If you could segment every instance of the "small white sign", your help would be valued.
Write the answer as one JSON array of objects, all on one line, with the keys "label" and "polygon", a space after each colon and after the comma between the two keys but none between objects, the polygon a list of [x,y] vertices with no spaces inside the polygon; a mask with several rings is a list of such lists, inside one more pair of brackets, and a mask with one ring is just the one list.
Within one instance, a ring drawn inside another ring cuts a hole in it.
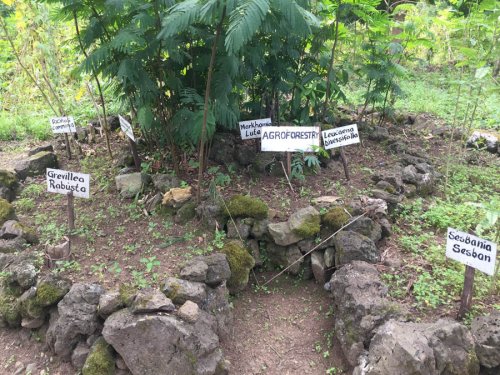
[{"label": "small white sign", "polygon": [[496,243],[482,239],[473,235],[456,230],[452,228],[448,228],[446,250],[446,256],[479,270],[489,275],[493,275],[495,270],[495,265],[497,249]]},{"label": "small white sign", "polygon": [[272,123],[271,118],[265,118],[263,119],[251,120],[247,121],[243,121],[239,122],[240,131],[242,140],[252,139],[256,139],[261,138],[261,128],[265,126],[270,126]]},{"label": "small white sign", "polygon": [[76,133],[76,128],[75,123],[73,117],[69,116],[70,117],[62,117],[52,118],[50,119],[50,123],[52,130],[54,134],[59,133]]},{"label": "small white sign", "polygon": [[275,126],[267,126],[261,128],[261,147],[262,151],[293,152],[297,151],[310,152],[314,151],[313,146],[320,146],[320,128],[312,126],[283,126],[279,127]]},{"label": "small white sign", "polygon": [[132,127],[130,123],[125,119],[121,116],[119,114],[119,120],[121,129],[131,140],[135,142],[135,139]]},{"label": "small white sign", "polygon": [[358,143],[360,142],[357,124],[353,124],[345,126],[328,130],[322,131],[323,143],[325,149],[330,149],[334,148],[348,145]]},{"label": "small white sign", "polygon": [[56,193],[65,194],[73,192],[74,197],[89,198],[90,174],[85,174],[67,171],[47,168],[46,170],[47,188],[48,192],[52,192]]}]

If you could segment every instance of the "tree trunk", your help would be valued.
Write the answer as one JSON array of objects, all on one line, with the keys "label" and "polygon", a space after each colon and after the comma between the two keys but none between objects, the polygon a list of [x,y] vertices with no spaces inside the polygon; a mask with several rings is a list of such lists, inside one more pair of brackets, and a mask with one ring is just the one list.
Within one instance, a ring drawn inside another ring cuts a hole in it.
[{"label": "tree trunk", "polygon": [[217,45],[222,29],[223,22],[225,17],[226,9],[225,6],[222,12],[221,19],[217,27],[214,41],[212,46],[211,57],[208,72],[205,94],[204,107],[202,129],[200,142],[199,157],[198,183],[196,195],[197,202],[199,203],[201,199],[201,193],[203,173],[205,165],[205,152],[204,148],[205,144],[208,110],[212,77],[213,70],[215,63],[216,53],[217,49]]}]

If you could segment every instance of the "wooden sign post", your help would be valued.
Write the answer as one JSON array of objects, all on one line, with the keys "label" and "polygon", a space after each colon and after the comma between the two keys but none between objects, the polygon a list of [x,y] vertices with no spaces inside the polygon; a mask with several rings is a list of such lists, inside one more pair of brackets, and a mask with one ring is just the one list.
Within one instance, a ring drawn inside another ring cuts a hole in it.
[{"label": "wooden sign post", "polygon": [[122,131],[127,135],[131,149],[131,152],[133,156],[135,166],[138,172],[141,170],[141,163],[137,150],[137,146],[136,144],[132,126],[126,119],[121,116],[119,116],[120,126]]},{"label": "wooden sign post", "polygon": [[67,196],[67,203],[68,225],[70,231],[75,230],[75,220],[74,197],[89,198],[90,175],[86,174],[54,169],[46,168],[47,191],[50,192],[64,194]]},{"label": "wooden sign post", "polygon": [[461,298],[461,302],[457,319],[462,320],[470,309],[472,304],[474,278],[475,268],[489,275],[494,275],[497,248],[496,244],[490,241],[482,239],[473,235],[456,230],[452,228],[448,228],[447,235],[446,256],[465,264],[466,268],[464,278],[464,285]]},{"label": "wooden sign post", "polygon": [[76,128],[75,123],[73,117],[69,116],[70,117],[59,117],[50,119],[50,123],[52,130],[54,134],[58,134],[63,133],[64,135],[67,155],[69,160],[72,157],[68,135],[68,133],[76,133]]}]

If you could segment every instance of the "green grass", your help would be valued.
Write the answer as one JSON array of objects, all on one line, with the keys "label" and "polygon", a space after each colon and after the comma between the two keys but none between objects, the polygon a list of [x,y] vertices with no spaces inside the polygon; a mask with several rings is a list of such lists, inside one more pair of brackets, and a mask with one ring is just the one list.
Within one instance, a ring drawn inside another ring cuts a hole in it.
[{"label": "green grass", "polygon": [[[409,68],[407,76],[398,82],[404,94],[397,99],[394,106],[396,110],[419,113],[430,113],[443,119],[451,125],[453,121],[456,103],[458,74],[447,70],[432,72]],[[498,103],[500,99],[500,93],[490,80],[485,82],[476,112],[473,128],[498,128],[500,123],[500,107]],[[474,105],[475,96],[470,95],[468,87],[465,83],[462,87],[461,98],[459,104],[456,124],[461,125],[469,104]],[[365,92],[366,84],[357,82],[351,82],[345,91],[349,101],[356,105],[360,105],[364,102],[362,96]],[[469,83],[475,83],[471,79]]]},{"label": "green grass", "polygon": [[[476,227],[486,215],[486,209],[468,203],[478,203],[499,210],[498,189],[500,185],[500,174],[497,166],[475,166],[451,164],[447,192],[447,196],[435,197],[427,201],[420,198],[408,203],[399,211],[398,222],[398,232],[403,232],[398,239],[399,245],[404,253],[405,263],[403,267],[394,273],[383,274],[383,279],[389,286],[390,295],[397,299],[405,300],[411,294],[414,307],[424,310],[442,308],[450,310],[457,306],[455,302],[460,295],[463,284],[465,265],[445,257],[445,234],[448,226],[464,231],[475,231]],[[472,314],[478,314],[488,308],[481,300],[491,296],[492,278],[481,272],[476,272],[474,287],[474,308]],[[494,241],[497,229],[493,227],[481,232],[481,237]],[[500,279],[496,280],[496,289],[500,288]],[[440,191],[444,193],[444,186],[440,186]]]},{"label": "green grass", "polygon": [[45,140],[51,137],[52,135],[51,129],[47,118],[42,118],[35,116],[31,117],[25,116],[18,116],[12,115],[6,112],[0,112],[0,140],[6,141],[17,140],[22,140],[29,137],[40,140]]}]

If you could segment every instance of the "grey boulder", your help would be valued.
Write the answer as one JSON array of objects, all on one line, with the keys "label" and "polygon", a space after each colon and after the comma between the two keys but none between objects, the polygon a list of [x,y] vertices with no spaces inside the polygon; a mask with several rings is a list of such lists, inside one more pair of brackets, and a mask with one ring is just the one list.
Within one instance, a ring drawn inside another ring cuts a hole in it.
[{"label": "grey boulder", "polygon": [[28,157],[28,158],[17,163],[14,169],[15,169],[17,176],[20,180],[24,180],[27,177],[31,177],[35,176],[44,175],[47,168],[58,168],[58,164],[57,157],[54,153],[46,151],[42,151],[35,154]]},{"label": "grey boulder", "polygon": [[127,198],[134,198],[138,194],[142,192],[144,188],[149,182],[149,175],[138,172],[132,173],[123,175],[119,175],[115,177],[116,187],[122,197]]},{"label": "grey boulder", "polygon": [[476,352],[481,365],[487,368],[491,368],[500,367],[500,312],[496,311],[490,315],[477,317],[472,321],[471,330],[476,343]]},{"label": "grey boulder", "polygon": [[83,341],[88,337],[97,333],[101,329],[101,324],[98,315],[98,306],[100,297],[104,292],[103,288],[98,284],[76,283],[59,303],[57,312],[51,315],[49,327],[46,336],[46,342],[56,355],[60,356],[64,360],[69,360],[72,352],[78,342]]},{"label": "grey boulder", "polygon": [[189,281],[171,277],[168,277],[163,284],[162,288],[162,292],[176,304],[182,304],[189,300],[199,304],[203,304],[206,300],[207,296],[207,288],[206,284],[198,282]]},{"label": "grey boulder", "polygon": [[430,324],[420,323],[399,322],[390,320],[378,329],[370,344],[369,353],[364,362],[354,370],[354,374],[378,375],[395,374],[438,375],[477,375],[479,371],[479,365],[474,350],[474,343],[470,332],[462,325],[454,321],[442,320]]},{"label": "grey boulder", "polygon": [[329,286],[334,300],[335,322],[335,331],[342,350],[349,363],[353,366],[357,365],[358,357],[364,353],[368,346],[376,328],[392,318],[399,317],[401,313],[399,306],[390,302],[387,298],[388,288],[382,283],[378,271],[373,265],[359,261],[355,261],[350,264],[344,266],[332,275]]},{"label": "grey boulder", "polygon": [[221,374],[222,356],[219,346],[219,339],[215,332],[216,325],[213,317],[203,311],[199,311],[199,316],[195,323],[188,323],[173,315],[134,315],[126,308],[111,315],[104,323],[103,335],[106,341],[118,352],[133,375],[183,375],[187,374],[202,375],[215,375]]},{"label": "grey boulder", "polygon": [[334,242],[336,251],[335,254],[335,263],[337,267],[351,262],[356,260],[359,261],[364,261],[370,263],[377,263],[380,259],[380,255],[378,250],[373,241],[369,238],[357,232],[351,231],[340,231],[335,237]]}]

